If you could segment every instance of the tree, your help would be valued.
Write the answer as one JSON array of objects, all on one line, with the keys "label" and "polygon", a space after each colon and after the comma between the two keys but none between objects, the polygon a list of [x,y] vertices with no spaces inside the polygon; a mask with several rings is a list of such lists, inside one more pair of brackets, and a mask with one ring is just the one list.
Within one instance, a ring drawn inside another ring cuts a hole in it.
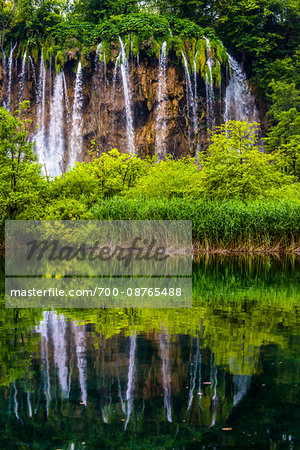
[{"label": "tree", "polygon": [[98,23],[101,18],[101,20],[109,18],[112,15],[128,14],[139,11],[137,7],[138,0],[78,0],[74,7],[74,12],[80,14],[83,19],[94,23]]},{"label": "tree", "polygon": [[277,124],[271,128],[266,138],[264,139],[270,149],[283,159],[283,163],[286,168],[287,173],[290,173],[295,176],[300,176],[300,113],[294,108],[292,108],[287,111],[282,111],[276,110],[275,116],[277,120]]},{"label": "tree", "polygon": [[274,155],[265,154],[258,145],[257,130],[257,124],[249,124],[248,122],[230,121],[217,129],[211,136],[211,142],[207,153],[202,151],[199,155],[199,162],[202,166],[201,179],[202,180],[201,189],[206,196],[216,198],[237,197],[244,200],[264,195],[265,190],[291,182],[291,178],[282,173],[279,166],[274,163]]},{"label": "tree", "polygon": [[10,1],[8,2],[4,0],[0,0],[0,28],[1,26],[0,35],[0,40],[1,50],[3,53],[5,38],[6,34],[13,22],[15,16],[16,8],[15,3]]},{"label": "tree", "polygon": [[33,149],[33,144],[28,142],[28,133],[26,128],[29,122],[25,119],[25,113],[27,106],[26,101],[20,105],[20,109],[13,115],[8,112],[4,108],[0,108],[0,221],[3,229],[3,224],[6,219],[25,218],[29,218],[34,217],[35,209],[42,209],[41,199],[39,195],[45,184],[40,172],[40,166],[37,162],[37,158]]}]

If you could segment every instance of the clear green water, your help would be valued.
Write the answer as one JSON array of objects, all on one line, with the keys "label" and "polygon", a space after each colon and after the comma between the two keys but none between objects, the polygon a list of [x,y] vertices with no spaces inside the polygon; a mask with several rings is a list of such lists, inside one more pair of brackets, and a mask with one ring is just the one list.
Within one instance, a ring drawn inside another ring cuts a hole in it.
[{"label": "clear green water", "polygon": [[[194,263],[193,278],[193,309],[66,310],[56,311],[2,309],[0,319],[0,448],[41,449],[212,449],[216,448],[295,449],[300,448],[299,414],[300,359],[299,348],[300,258],[261,258],[203,257]],[[1,264],[1,291],[4,289],[3,258]]]}]

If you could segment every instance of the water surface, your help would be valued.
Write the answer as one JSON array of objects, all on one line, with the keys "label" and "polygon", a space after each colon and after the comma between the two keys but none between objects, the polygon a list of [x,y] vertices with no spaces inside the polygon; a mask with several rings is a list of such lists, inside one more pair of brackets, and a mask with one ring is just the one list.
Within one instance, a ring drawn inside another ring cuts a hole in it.
[{"label": "water surface", "polygon": [[[73,449],[150,449],[188,448],[203,449],[224,448],[293,449],[300,448],[299,418],[299,378],[300,370],[299,341],[300,259],[270,257],[264,258],[202,257],[193,264],[193,309],[171,309],[33,310],[14,310],[2,309],[0,321],[0,448]],[[3,259],[0,290],[4,289]]]}]

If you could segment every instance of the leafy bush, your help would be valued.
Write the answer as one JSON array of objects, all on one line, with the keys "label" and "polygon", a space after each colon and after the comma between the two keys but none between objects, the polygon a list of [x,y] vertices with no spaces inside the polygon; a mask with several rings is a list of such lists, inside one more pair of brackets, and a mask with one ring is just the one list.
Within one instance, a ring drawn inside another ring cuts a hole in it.
[{"label": "leafy bush", "polygon": [[132,198],[142,196],[145,198],[164,197],[162,198],[181,197],[192,197],[196,198],[200,196],[201,177],[199,169],[194,159],[183,158],[177,161],[168,156],[166,160],[151,166],[144,176],[140,177],[135,187],[131,188],[125,195]]},{"label": "leafy bush", "polygon": [[201,188],[203,195],[212,198],[220,198],[237,197],[244,199],[254,198],[264,195],[265,191],[274,187],[280,187],[293,181],[293,178],[286,175],[280,171],[280,160],[277,160],[278,164],[275,164],[276,160],[275,156],[264,153],[258,145],[257,128],[257,124],[249,124],[246,122],[230,121],[220,127],[211,135],[211,143],[207,152],[201,152],[199,156],[199,162],[202,167],[201,177],[202,183]]},{"label": "leafy bush", "polygon": [[25,112],[28,105],[25,101],[16,112],[12,115],[4,108],[0,108],[0,235],[3,234],[5,220],[20,218],[34,218],[36,211],[40,211],[42,198],[41,192],[45,189],[45,182],[40,173],[40,166],[37,162],[37,158],[33,150],[33,144],[28,142],[28,136],[27,127],[29,122],[25,117]]}]

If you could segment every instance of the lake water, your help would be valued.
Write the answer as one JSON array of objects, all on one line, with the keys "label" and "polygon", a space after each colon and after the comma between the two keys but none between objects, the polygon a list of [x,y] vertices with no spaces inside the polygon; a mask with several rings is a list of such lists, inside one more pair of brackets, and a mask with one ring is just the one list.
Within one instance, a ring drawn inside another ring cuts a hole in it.
[{"label": "lake water", "polygon": [[[299,406],[300,366],[299,342],[300,258],[256,257],[200,257],[193,264],[193,309],[141,309],[63,310],[55,311],[2,309],[0,323],[0,448],[45,449],[211,449],[217,448],[294,449],[300,448]],[[1,264],[1,291],[4,289],[3,258]]]}]

